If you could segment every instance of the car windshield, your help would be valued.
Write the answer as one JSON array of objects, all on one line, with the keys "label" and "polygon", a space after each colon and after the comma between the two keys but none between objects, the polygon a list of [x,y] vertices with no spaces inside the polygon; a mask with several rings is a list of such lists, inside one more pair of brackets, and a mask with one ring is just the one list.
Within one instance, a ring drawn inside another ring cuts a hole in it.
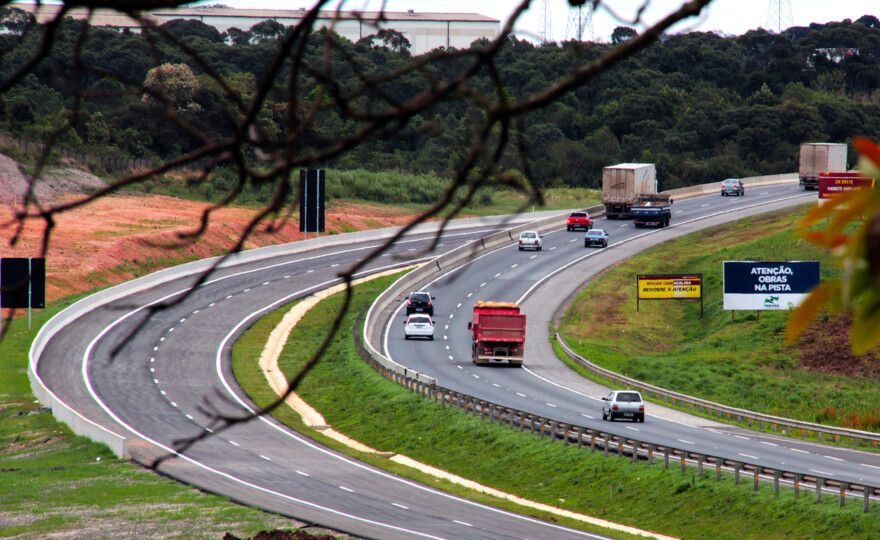
[{"label": "car windshield", "polygon": [[415,293],[411,295],[411,301],[421,303],[427,303],[429,302],[429,298],[428,294],[422,293]]},{"label": "car windshield", "polygon": [[640,402],[641,399],[638,393],[626,392],[617,394],[617,401],[622,402]]},{"label": "car windshield", "polygon": [[600,230],[592,230],[587,233],[588,236],[594,236],[599,237],[603,235],[604,233],[604,231]]},{"label": "car windshield", "polygon": [[572,217],[580,218],[587,217],[587,214],[585,213],[572,213],[571,216]]},{"label": "car windshield", "polygon": [[533,233],[522,233],[521,237],[524,238],[535,238],[537,234]]}]

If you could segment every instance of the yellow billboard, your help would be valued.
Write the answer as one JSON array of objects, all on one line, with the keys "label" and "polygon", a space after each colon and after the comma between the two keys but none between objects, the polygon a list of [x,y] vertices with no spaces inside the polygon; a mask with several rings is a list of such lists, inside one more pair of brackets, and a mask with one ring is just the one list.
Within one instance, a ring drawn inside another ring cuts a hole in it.
[{"label": "yellow billboard", "polygon": [[702,275],[638,275],[638,299],[702,299],[701,287]]}]

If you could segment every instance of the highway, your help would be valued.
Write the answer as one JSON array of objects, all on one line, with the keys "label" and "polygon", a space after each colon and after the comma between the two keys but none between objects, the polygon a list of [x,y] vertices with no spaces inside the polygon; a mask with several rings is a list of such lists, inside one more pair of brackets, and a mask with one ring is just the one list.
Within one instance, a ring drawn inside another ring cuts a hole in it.
[{"label": "highway", "polygon": [[[171,303],[192,285],[193,277],[175,280],[129,296],[80,317],[52,339],[39,361],[39,373],[47,387],[87,418],[129,438],[132,457],[147,464],[170,453],[156,468],[173,478],[262,508],[366,538],[590,538],[596,536],[453,497],[412,481],[398,478],[328,449],[266,417],[216,432],[216,414],[239,416],[254,408],[230,374],[229,353],[237,337],[259,317],[292,301],[339,282],[336,272],[362,259],[380,243],[374,240],[364,241],[224,268],[182,301]],[[442,385],[569,423],[599,425],[598,388],[574,375],[549,353],[545,333],[558,305],[594,273],[658,241],[742,216],[815,200],[815,196],[790,184],[749,190],[743,198],[701,197],[674,203],[673,227],[656,231],[633,229],[630,222],[598,220],[596,226],[611,230],[611,246],[606,249],[585,249],[580,234],[562,229],[547,234],[542,252],[518,252],[513,244],[481,258],[430,285],[437,304],[438,335],[435,341],[404,341],[399,314],[391,319],[384,346],[396,361],[439,379]],[[603,423],[606,431],[640,429],[639,438],[677,446],[690,444],[714,453],[729,452],[741,460],[754,458],[766,466],[782,462],[860,482],[875,477],[880,485],[880,456],[766,436],[650,407],[645,424]],[[479,299],[520,301],[529,316],[526,368],[472,367],[467,325],[472,304]],[[367,271],[378,271],[424,257],[432,235],[414,234],[372,263]],[[496,230],[491,227],[449,232],[438,247],[440,253]],[[176,442],[211,433],[181,454],[175,451]],[[147,319],[145,306],[170,303]]]}]

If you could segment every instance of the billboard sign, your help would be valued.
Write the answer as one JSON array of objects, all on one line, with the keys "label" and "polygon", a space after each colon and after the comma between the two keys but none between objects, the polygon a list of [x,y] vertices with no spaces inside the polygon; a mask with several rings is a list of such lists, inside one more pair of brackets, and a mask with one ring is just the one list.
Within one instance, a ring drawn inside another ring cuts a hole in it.
[{"label": "billboard sign", "polygon": [[841,195],[848,192],[863,188],[873,188],[875,183],[875,179],[861,176],[860,173],[850,172],[844,173],[821,173],[819,180],[819,199],[830,199]]},{"label": "billboard sign", "polygon": [[30,308],[43,309],[45,305],[46,263],[44,258],[0,258],[0,308]]},{"label": "billboard sign", "polygon": [[774,262],[725,261],[723,265],[723,310],[787,310],[798,306],[814,287],[820,284],[820,267],[818,261]]},{"label": "billboard sign", "polygon": [[639,299],[700,299],[702,274],[693,274],[689,275],[638,275],[638,293]]}]

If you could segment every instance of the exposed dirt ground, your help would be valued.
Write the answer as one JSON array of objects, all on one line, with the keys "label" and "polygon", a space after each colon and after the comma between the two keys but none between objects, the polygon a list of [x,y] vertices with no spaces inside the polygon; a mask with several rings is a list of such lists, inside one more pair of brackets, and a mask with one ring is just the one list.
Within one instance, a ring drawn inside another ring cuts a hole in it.
[{"label": "exposed dirt ground", "polygon": [[[47,252],[47,303],[73,293],[122,282],[133,278],[137,270],[154,270],[184,261],[218,255],[232,247],[256,212],[252,209],[228,208],[214,213],[208,228],[195,242],[186,242],[179,236],[195,230],[207,205],[158,195],[112,196],[95,201],[84,207],[57,215]],[[9,244],[18,231],[13,212],[20,207],[27,185],[27,179],[14,160],[0,154],[0,257],[41,257],[41,246],[46,223],[38,220],[28,221],[16,245]],[[351,204],[330,204],[326,216],[327,234],[401,225],[410,220],[414,212]],[[53,170],[46,181],[38,183],[34,191],[39,202],[44,206],[84,198],[84,190],[104,186],[99,178],[75,169]],[[258,227],[245,244],[245,249],[303,240],[296,221],[286,221],[271,230],[265,225]]]}]

